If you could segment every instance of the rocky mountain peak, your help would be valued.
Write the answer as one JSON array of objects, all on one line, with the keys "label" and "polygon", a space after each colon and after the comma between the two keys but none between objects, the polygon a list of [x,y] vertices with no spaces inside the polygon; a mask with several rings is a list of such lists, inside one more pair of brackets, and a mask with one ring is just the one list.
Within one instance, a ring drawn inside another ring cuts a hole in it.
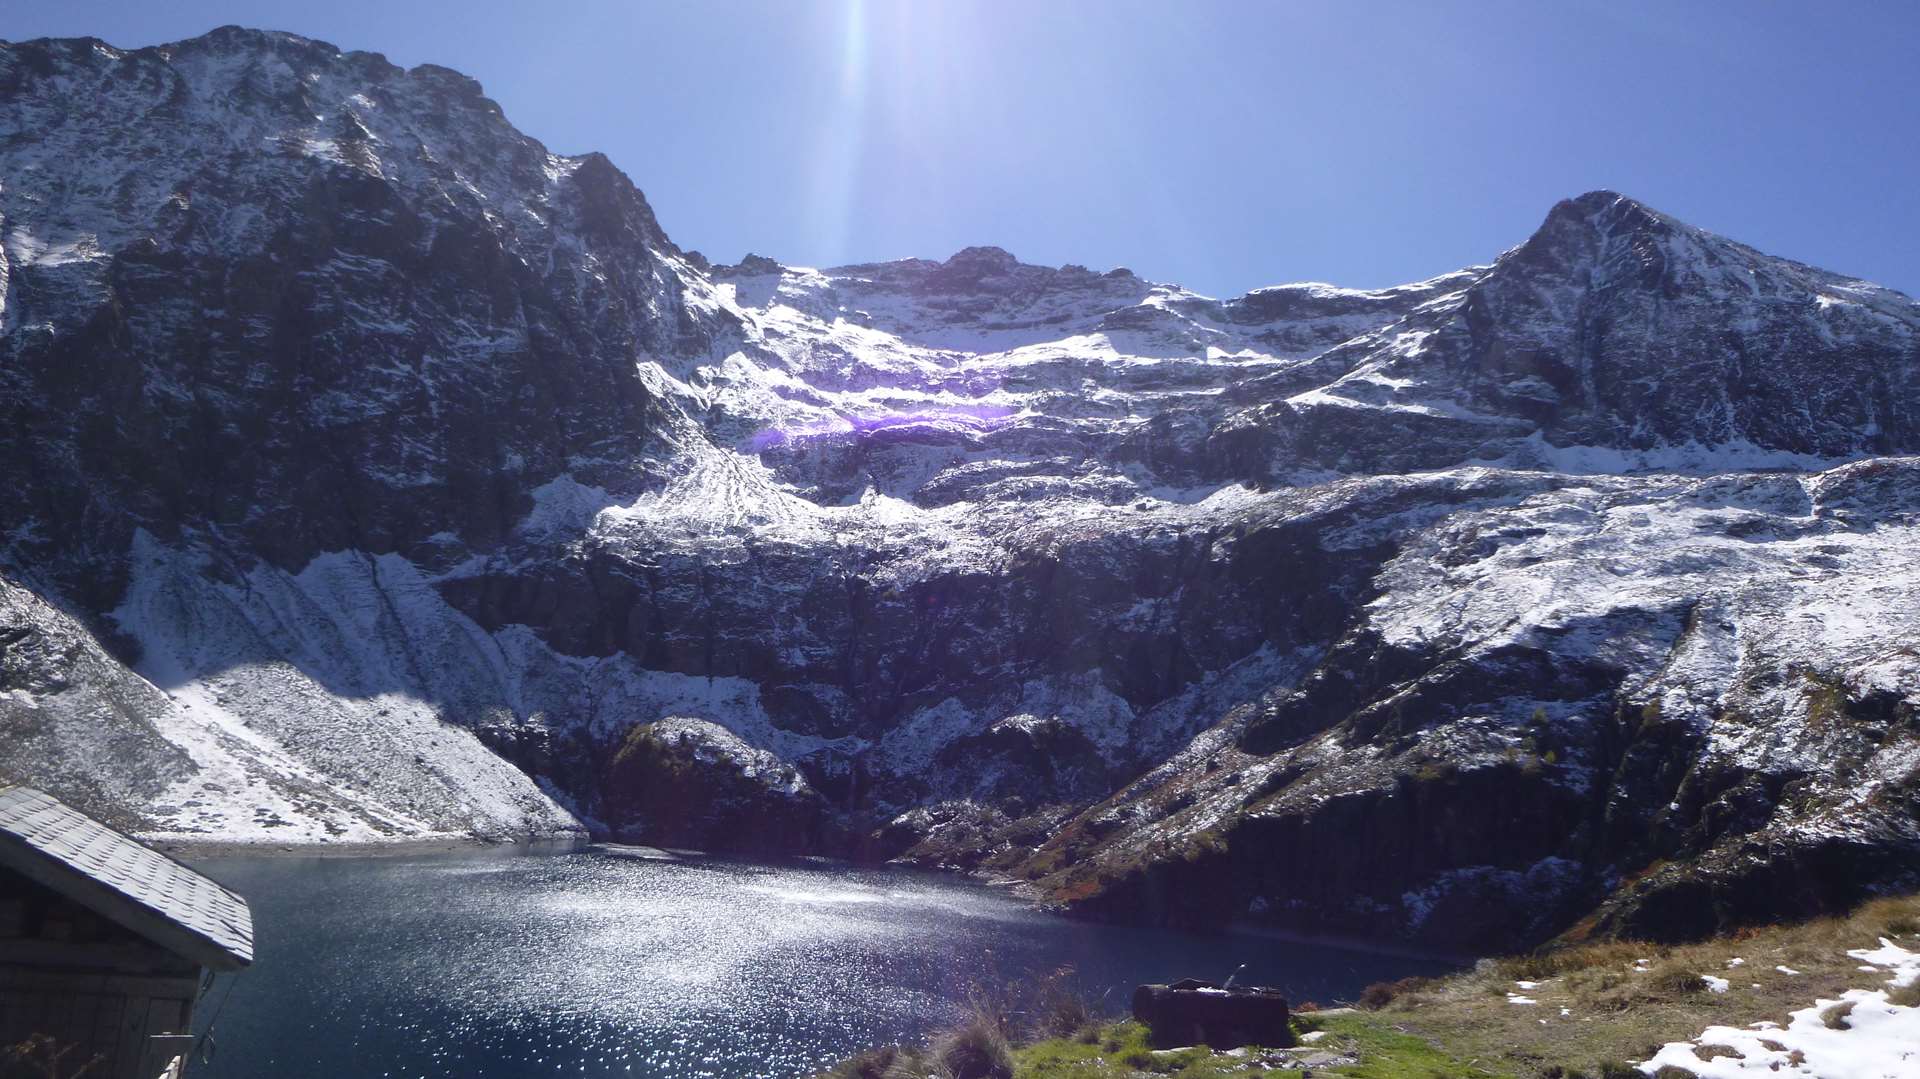
[{"label": "rocky mountain peak", "polygon": [[1607,232],[1675,224],[1672,219],[1631,197],[1612,190],[1596,189],[1558,202],[1548,211],[1543,228],[1559,220],[1579,221]]},{"label": "rocky mountain peak", "polygon": [[1395,384],[1357,383],[1374,400],[1415,408],[1449,401],[1460,443],[1482,439],[1476,453],[1503,454],[1484,439],[1491,423],[1537,429],[1549,443],[1643,450],[1664,446],[1739,446],[1835,458],[1866,452],[1920,448],[1920,406],[1901,387],[1915,377],[1920,306],[1898,293],[1773,256],[1676,220],[1612,191],[1597,191],[1558,203],[1530,239],[1503,255],[1453,303],[1418,313],[1406,328],[1421,333],[1418,346],[1373,350],[1355,366],[1390,374]]},{"label": "rocky mountain peak", "polygon": [[269,53],[284,49],[338,56],[343,51],[330,43],[289,32],[225,24],[200,35],[162,46],[163,51],[185,48],[230,52]]},{"label": "rocky mountain peak", "polygon": [[957,292],[993,286],[1026,267],[1012,254],[996,246],[976,246],[963,249],[937,265],[924,279],[923,287],[930,291]]},{"label": "rocky mountain peak", "polygon": [[593,239],[599,243],[626,250],[678,251],[660,226],[645,196],[626,174],[601,152],[589,152],[572,160],[572,182],[578,193],[582,225]]},{"label": "rocky mountain peak", "polygon": [[988,245],[966,247],[955,253],[942,263],[944,267],[957,270],[971,268],[1004,272],[1022,264],[1017,257],[1000,247]]},{"label": "rocky mountain peak", "polygon": [[784,267],[775,259],[754,253],[748,253],[736,264],[729,266],[717,266],[714,270],[715,274],[723,276],[734,275],[759,275],[778,274],[784,272]]},{"label": "rocky mountain peak", "polygon": [[1633,279],[1632,269],[1646,272],[1636,279],[1647,285],[1657,285],[1660,274],[1669,266],[1673,240],[1681,233],[1696,231],[1623,195],[1604,189],[1557,202],[1530,238],[1501,259],[1531,273],[1551,274],[1590,283],[1601,280]]},{"label": "rocky mountain peak", "polygon": [[1222,301],[1122,272],[1024,265],[1003,249],[812,270],[756,257],[708,272],[669,243],[637,187],[602,155],[558,156],[513,128],[464,76],[260,31],[230,31],[154,50],[55,41],[0,48],[0,769],[116,808],[156,829],[271,842],[596,828],[650,842],[661,775],[686,783],[689,843],[776,818],[781,845],[989,868],[1114,917],[1220,924],[1251,916],[1443,943],[1527,945],[1591,913],[1624,879],[1711,912],[1778,913],[1777,879],[1822,879],[1840,904],[1920,863],[1915,799],[1920,472],[1891,454],[1920,449],[1920,321],[1909,298],[1700,232],[1608,191],[1571,198],[1497,262],[1389,290],[1286,285]]}]

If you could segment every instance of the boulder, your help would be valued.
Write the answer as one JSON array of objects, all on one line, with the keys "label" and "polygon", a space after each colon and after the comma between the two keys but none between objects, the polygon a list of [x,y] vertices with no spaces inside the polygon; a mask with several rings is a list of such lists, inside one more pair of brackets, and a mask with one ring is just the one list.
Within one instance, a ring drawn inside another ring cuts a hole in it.
[{"label": "boulder", "polygon": [[797,770],[770,752],[752,746],[716,723],[696,718],[670,717],[631,728],[603,770],[599,814],[606,836],[620,842],[765,857],[803,854],[835,845],[828,805]]},{"label": "boulder", "polygon": [[1289,1006],[1286,997],[1276,989],[1260,987],[1226,987],[1189,978],[1167,985],[1144,984],[1137,987],[1132,1000],[1133,1016],[1149,1028],[1151,1042],[1158,1047],[1204,1045],[1217,1049],[1228,1049],[1251,1044],[1281,1048],[1294,1044],[1289,1021]]}]

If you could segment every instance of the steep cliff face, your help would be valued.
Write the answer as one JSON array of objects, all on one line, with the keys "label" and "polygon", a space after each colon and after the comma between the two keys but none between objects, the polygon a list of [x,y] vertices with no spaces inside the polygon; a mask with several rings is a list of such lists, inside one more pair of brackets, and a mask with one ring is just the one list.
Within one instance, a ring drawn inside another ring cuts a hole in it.
[{"label": "steep cliff face", "polygon": [[855,853],[1016,873],[1084,913],[1211,924],[1244,917],[1490,948],[1535,940],[1575,923],[1674,934],[1831,905],[1914,872],[1919,721],[1920,464],[1920,307],[1897,293],[1767,256],[1602,191],[1559,204],[1534,236],[1489,264],[1383,292],[1288,284],[1222,302],[1120,271],[1032,267],[999,250],[814,271],[755,257],[719,268],[669,242],[637,189],[602,157],[557,157],[514,130],[468,78],[279,34],[231,29],[153,50],[65,40],[0,46],[0,725],[10,738],[0,766],[160,833],[268,840],[592,830],[638,841]]},{"label": "steep cliff face", "polygon": [[29,482],[7,486],[6,517],[37,531],[15,537],[40,564],[74,568],[67,583],[100,604],[124,582],[99,580],[99,565],[124,554],[136,526],[175,540],[184,528],[218,533],[233,547],[290,566],[332,549],[390,550],[445,531],[483,543],[501,540],[528,508],[528,491],[562,469],[600,462],[631,483],[660,446],[658,406],[633,367],[638,355],[700,356],[728,327],[689,294],[688,270],[635,187],[602,157],[560,158],[512,129],[471,79],[441,68],[397,69],[380,58],[285,35],[227,29],[170,47],[122,52],[90,40],[27,43],[0,52],[7,176],[0,212],[4,238],[6,459]]},{"label": "steep cliff face", "polygon": [[[1879,459],[1818,472],[1589,477],[1472,469],[1363,481],[1350,494],[1360,523],[1335,535],[1389,548],[1342,632],[1304,678],[1269,689],[1171,760],[1062,828],[1036,852],[1006,860],[1092,910],[1207,923],[1252,909],[1305,926],[1414,935],[1493,948],[1554,933],[1593,913],[1599,927],[1677,937],[1854,902],[1868,886],[1913,883],[1917,782],[1913,590],[1920,462]],[[1395,536],[1391,503],[1414,495],[1428,520]]]}]

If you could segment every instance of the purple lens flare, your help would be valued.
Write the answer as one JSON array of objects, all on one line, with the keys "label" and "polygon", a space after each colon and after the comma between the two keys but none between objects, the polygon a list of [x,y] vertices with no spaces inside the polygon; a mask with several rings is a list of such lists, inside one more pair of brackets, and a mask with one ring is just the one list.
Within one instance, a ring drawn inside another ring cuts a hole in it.
[{"label": "purple lens flare", "polygon": [[780,447],[809,445],[820,441],[859,440],[878,434],[959,425],[984,433],[1006,425],[1018,410],[1010,406],[957,404],[951,406],[839,416],[798,425],[763,429],[749,439],[747,445],[751,452],[758,453]]}]

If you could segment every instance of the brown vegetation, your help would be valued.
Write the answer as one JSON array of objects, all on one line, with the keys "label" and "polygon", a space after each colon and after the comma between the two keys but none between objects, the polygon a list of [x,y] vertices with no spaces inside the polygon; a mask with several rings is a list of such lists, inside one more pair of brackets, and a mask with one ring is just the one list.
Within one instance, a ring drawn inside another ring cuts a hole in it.
[{"label": "brown vegetation", "polygon": [[[1563,944],[1533,953],[1484,961],[1472,973],[1425,983],[1415,980],[1370,986],[1356,1003],[1384,1011],[1402,1029],[1512,1075],[1547,1076],[1556,1067],[1565,1079],[1609,1074],[1601,1063],[1577,1068],[1567,1062],[1644,1060],[1665,1042],[1687,1038],[1714,1023],[1740,1026],[1763,1019],[1779,1022],[1820,998],[1836,998],[1848,988],[1889,988],[1861,970],[1847,950],[1873,947],[1881,937],[1895,938],[1911,949],[1920,930],[1920,896],[1874,900],[1843,917],[1748,930],[1713,941],[1676,946],[1613,940]],[[1888,990],[1895,1004],[1920,1006],[1920,985]],[[1515,992],[1538,1002],[1532,1006],[1508,1003]],[[1707,974],[1727,982],[1724,992],[1712,991]],[[1830,1024],[1847,1021],[1843,1009],[1831,1009]]]},{"label": "brown vegetation", "polygon": [[19,1043],[0,1049],[0,1075],[10,1079],[86,1079],[105,1058],[97,1055],[87,1060],[76,1059],[77,1045],[63,1045],[50,1035],[36,1034]]}]

